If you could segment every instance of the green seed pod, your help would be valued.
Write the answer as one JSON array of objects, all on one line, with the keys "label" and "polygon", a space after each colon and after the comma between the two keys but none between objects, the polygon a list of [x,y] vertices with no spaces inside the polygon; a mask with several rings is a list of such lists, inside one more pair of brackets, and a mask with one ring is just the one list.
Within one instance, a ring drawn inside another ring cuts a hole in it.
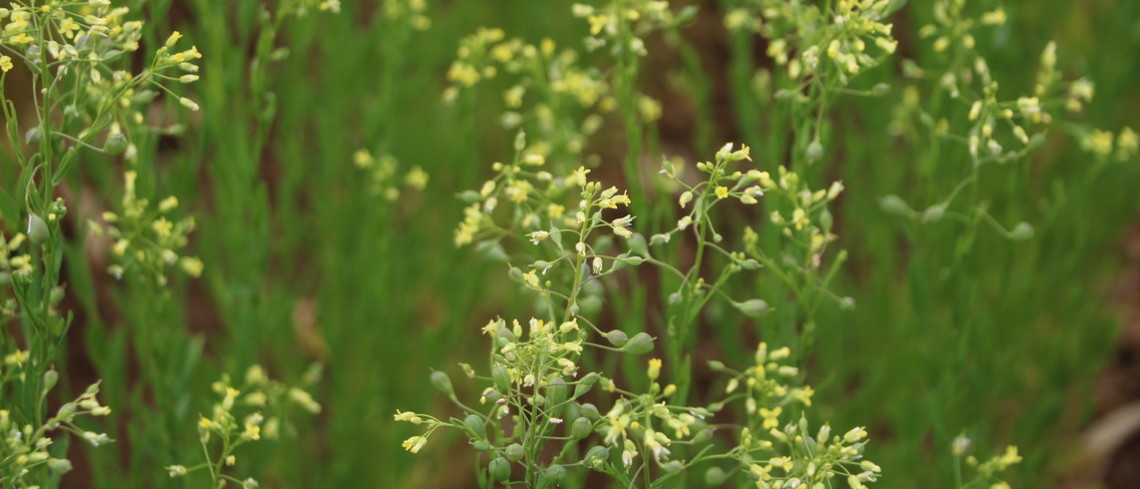
[{"label": "green seed pod", "polygon": [[547,409],[549,409],[564,402],[567,398],[568,391],[567,384],[561,381],[549,385],[543,390],[548,404]]},{"label": "green seed pod", "polygon": [[49,297],[49,303],[53,306],[57,305],[63,299],[65,294],[64,289],[60,286],[56,286],[52,288]]},{"label": "green seed pod", "polygon": [[472,443],[472,446],[475,450],[483,452],[488,451],[491,447],[489,443],[485,440],[479,440]]},{"label": "green seed pod", "polygon": [[516,462],[522,459],[525,454],[524,449],[521,445],[517,443],[513,443],[504,450],[504,454],[508,460]]},{"label": "green seed pod", "polygon": [[58,373],[54,369],[50,369],[43,373],[43,381],[42,396],[46,396],[49,391],[55,386],[58,381],[59,377]]},{"label": "green seed pod", "polygon": [[628,342],[629,338],[627,334],[620,330],[613,330],[605,334],[606,339],[613,345],[617,347],[622,347]]},{"label": "green seed pod", "polygon": [[888,195],[881,198],[879,204],[882,209],[889,214],[906,217],[912,215],[913,212],[909,206],[901,197],[894,195]]},{"label": "green seed pod", "polygon": [[73,469],[71,462],[67,459],[50,458],[47,463],[49,469],[57,474],[62,474],[68,472]]},{"label": "green seed pod", "polygon": [[608,460],[610,455],[610,449],[604,446],[594,446],[588,450],[583,460],[588,466],[596,468]]},{"label": "green seed pod", "polygon": [[571,432],[571,436],[576,440],[582,439],[588,436],[593,430],[593,423],[585,417],[580,417],[572,423]]},{"label": "green seed pod", "polygon": [[944,204],[938,204],[928,208],[923,212],[922,221],[926,223],[933,222],[940,220],[944,217],[947,206]]},{"label": "green seed pod", "polygon": [[445,372],[439,371],[432,371],[430,378],[431,382],[435,388],[450,397],[454,396],[452,384],[449,377]]},{"label": "green seed pod", "polygon": [[29,145],[34,145],[39,143],[42,139],[42,133],[39,127],[33,127],[25,132],[25,143]]},{"label": "green seed pod", "polygon": [[713,433],[712,429],[707,428],[699,431],[697,435],[693,437],[692,442],[692,446],[700,446],[708,442],[712,439]]},{"label": "green seed pod", "polygon": [[758,318],[769,311],[768,303],[760,299],[751,299],[746,301],[732,304],[745,315],[752,318]]},{"label": "green seed pod", "polygon": [[480,416],[472,414],[465,418],[464,423],[475,434],[478,439],[487,439],[485,422]]},{"label": "green seed pod", "polygon": [[727,475],[722,468],[714,466],[706,470],[704,477],[705,484],[712,486],[721,486],[727,479]]},{"label": "green seed pod", "polygon": [[508,342],[512,342],[516,340],[517,336],[510,329],[503,327],[504,328],[499,328],[496,334],[499,338],[504,340]]},{"label": "green seed pod", "polygon": [[1026,241],[1032,239],[1034,235],[1034,230],[1033,226],[1026,222],[1020,222],[1010,233],[1009,238],[1016,241]]},{"label": "green seed pod", "polygon": [[684,465],[681,461],[674,460],[662,465],[662,469],[666,472],[670,474],[675,474],[680,472],[684,469]]},{"label": "green seed pod", "polygon": [[575,387],[574,394],[574,398],[580,397],[588,392],[596,383],[599,377],[596,373],[592,372],[580,379]]},{"label": "green seed pod", "polygon": [[648,333],[641,332],[632,337],[621,349],[623,352],[638,355],[648,353],[653,349],[654,338],[647,334]]},{"label": "green seed pod", "polygon": [[516,267],[511,267],[508,272],[508,275],[511,280],[519,284],[525,283],[524,274],[522,270]]},{"label": "green seed pod", "polygon": [[649,255],[647,244],[645,237],[640,234],[635,234],[626,241],[627,245],[631,253],[644,257],[648,257]]},{"label": "green seed pod", "polygon": [[539,481],[539,487],[554,487],[560,485],[565,478],[566,472],[565,468],[559,465],[555,465],[549,467],[540,474]]},{"label": "green seed pod", "polygon": [[583,403],[580,407],[580,414],[585,417],[591,420],[598,420],[601,416],[597,408],[591,403]]},{"label": "green seed pod", "polygon": [[117,155],[122,153],[128,148],[128,141],[125,135],[121,133],[113,133],[106,138],[103,148],[103,152],[108,155]]},{"label": "green seed pod", "polygon": [[509,462],[501,456],[490,461],[488,467],[488,471],[493,480],[500,482],[506,481],[510,478],[511,472],[511,467]]},{"label": "green seed pod", "polygon": [[808,146],[806,151],[806,155],[809,161],[813,162],[821,159],[824,153],[824,147],[818,139],[812,141]]},{"label": "green seed pod", "polygon": [[50,238],[50,232],[44,220],[37,215],[33,214],[29,214],[28,221],[27,236],[32,243],[39,244],[45,243]]},{"label": "green seed pod", "polygon": [[509,392],[511,388],[511,377],[508,370],[504,367],[500,366],[494,366],[492,369],[492,378],[495,389],[501,392]]}]

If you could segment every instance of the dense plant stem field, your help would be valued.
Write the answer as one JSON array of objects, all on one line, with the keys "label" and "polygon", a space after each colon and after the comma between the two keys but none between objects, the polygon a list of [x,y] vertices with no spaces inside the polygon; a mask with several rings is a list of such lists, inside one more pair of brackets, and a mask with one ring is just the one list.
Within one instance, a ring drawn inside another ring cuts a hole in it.
[{"label": "dense plant stem field", "polygon": [[0,10],[0,94],[6,139],[0,175],[0,488],[492,488],[1140,488],[1138,405],[1136,352],[1123,341],[1140,323],[1140,287],[1121,285],[1138,258],[1140,152],[1140,3],[1128,1],[868,0],[245,0],[15,0]]}]

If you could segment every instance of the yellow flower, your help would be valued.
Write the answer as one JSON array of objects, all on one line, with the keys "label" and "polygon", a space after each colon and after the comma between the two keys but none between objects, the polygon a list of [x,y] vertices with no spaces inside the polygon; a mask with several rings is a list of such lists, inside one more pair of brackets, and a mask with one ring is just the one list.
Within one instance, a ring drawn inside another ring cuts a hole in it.
[{"label": "yellow flower", "polygon": [[782,411],[782,407],[776,407],[770,410],[766,408],[760,408],[759,412],[764,419],[762,426],[765,429],[769,429],[777,427],[779,423],[778,417]]},{"label": "yellow flower", "polygon": [[13,64],[11,58],[8,56],[4,55],[0,57],[0,70],[6,73],[13,68]]},{"label": "yellow flower", "polygon": [[402,443],[403,448],[413,454],[418,453],[426,444],[427,438],[423,436],[414,436],[409,438]]},{"label": "yellow flower", "polygon": [[727,187],[722,186],[718,186],[715,191],[716,195],[717,195],[718,199],[723,199],[727,197],[729,192]]},{"label": "yellow flower", "polygon": [[647,375],[650,380],[655,380],[659,377],[662,364],[662,360],[658,358],[653,358],[648,361]]}]

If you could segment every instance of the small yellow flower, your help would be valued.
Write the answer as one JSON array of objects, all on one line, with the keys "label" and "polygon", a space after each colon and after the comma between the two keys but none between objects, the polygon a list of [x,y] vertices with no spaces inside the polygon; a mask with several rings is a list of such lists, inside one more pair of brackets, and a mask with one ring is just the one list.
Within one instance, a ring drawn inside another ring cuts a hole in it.
[{"label": "small yellow flower", "polygon": [[728,188],[724,186],[718,186],[715,191],[716,195],[717,195],[718,199],[723,199],[727,197],[729,192]]},{"label": "small yellow flower", "polygon": [[1106,156],[1112,152],[1114,135],[1110,131],[1095,130],[1090,139],[1089,144],[1090,149],[1097,155]]},{"label": "small yellow flower", "polygon": [[658,358],[653,358],[648,361],[647,376],[651,381],[655,380],[659,377],[662,364],[662,360]]},{"label": "small yellow flower", "polygon": [[409,186],[418,190],[422,190],[426,187],[429,180],[429,175],[420,166],[414,166],[407,174],[405,177],[405,181]]},{"label": "small yellow flower", "polygon": [[419,452],[426,444],[427,438],[423,436],[414,436],[409,438],[402,443],[403,448],[409,452],[414,454]]},{"label": "small yellow flower", "polygon": [[0,57],[0,70],[5,73],[13,68],[13,64],[11,58],[8,56],[4,55]]},{"label": "small yellow flower", "polygon": [[782,407],[776,407],[770,410],[766,408],[760,408],[759,411],[760,415],[764,418],[762,425],[763,429],[769,429],[777,427],[779,423],[778,417],[782,411]]}]

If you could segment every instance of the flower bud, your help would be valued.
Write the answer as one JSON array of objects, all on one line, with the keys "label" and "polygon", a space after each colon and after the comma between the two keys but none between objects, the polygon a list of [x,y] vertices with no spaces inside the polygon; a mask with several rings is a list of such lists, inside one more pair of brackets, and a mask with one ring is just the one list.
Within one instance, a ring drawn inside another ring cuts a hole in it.
[{"label": "flower bud", "polygon": [[113,133],[107,137],[104,143],[103,150],[104,153],[110,155],[117,155],[122,153],[128,148],[128,139],[121,133]]}]

